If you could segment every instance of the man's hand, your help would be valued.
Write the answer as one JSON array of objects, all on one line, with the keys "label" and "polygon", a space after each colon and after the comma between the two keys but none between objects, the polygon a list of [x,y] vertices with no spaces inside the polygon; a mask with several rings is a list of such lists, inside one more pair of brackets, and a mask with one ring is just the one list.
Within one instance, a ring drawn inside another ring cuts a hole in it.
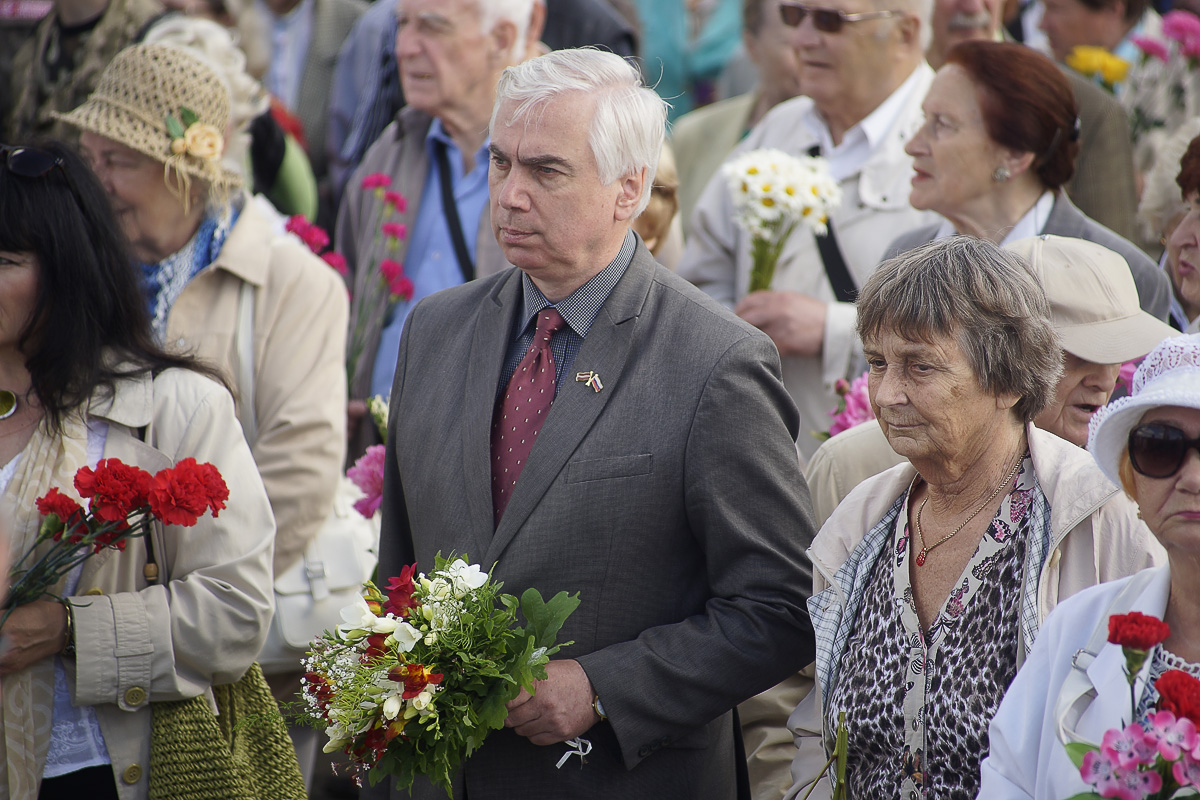
[{"label": "man's hand", "polygon": [[536,682],[536,693],[532,696],[523,689],[518,696],[508,703],[509,715],[504,724],[536,745],[549,745],[570,740],[582,734],[600,720],[591,705],[595,695],[589,678],[576,660],[554,660],[547,664],[547,680]]},{"label": "man's hand", "polygon": [[775,343],[782,356],[819,356],[822,350],[827,303],[797,292],[768,290],[755,292],[745,296],[735,308],[735,313],[767,334]]},{"label": "man's hand", "polygon": [[0,632],[0,675],[9,674],[19,671],[44,658],[62,652],[66,644],[66,609],[60,602],[39,600],[17,607],[8,618]]}]

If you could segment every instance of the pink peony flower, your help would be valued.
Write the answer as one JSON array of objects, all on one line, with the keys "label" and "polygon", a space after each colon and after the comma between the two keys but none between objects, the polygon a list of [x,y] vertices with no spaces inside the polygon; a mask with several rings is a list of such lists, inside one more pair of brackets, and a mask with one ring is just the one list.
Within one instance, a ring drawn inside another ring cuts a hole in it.
[{"label": "pink peony flower", "polygon": [[391,184],[391,177],[383,173],[373,173],[364,177],[361,185],[364,190],[385,189]]},{"label": "pink peony flower", "polygon": [[406,198],[402,193],[394,191],[384,191],[384,203],[392,206],[399,213],[405,213],[407,206],[407,202]]},{"label": "pink peony flower", "polygon": [[1193,722],[1185,717],[1177,719],[1171,711],[1159,710],[1148,718],[1144,738],[1146,744],[1155,748],[1162,758],[1168,761],[1178,760],[1182,751],[1192,751],[1200,740]]},{"label": "pink peony flower", "polygon": [[382,233],[387,237],[398,240],[402,240],[406,237],[407,229],[403,223],[386,222],[381,225]]},{"label": "pink peony flower", "polygon": [[1130,37],[1130,41],[1146,56],[1156,58],[1165,63],[1169,58],[1169,49],[1165,44],[1155,39],[1145,36],[1135,35]]},{"label": "pink peony flower", "polygon": [[867,389],[869,376],[865,373],[847,385],[843,379],[834,387],[842,397],[845,404],[844,409],[831,411],[830,416],[834,419],[829,431],[830,437],[874,418],[874,413],[871,407]]},{"label": "pink peony flower", "polygon": [[365,496],[354,503],[354,509],[368,519],[374,515],[381,504],[385,458],[385,446],[380,444],[369,447],[366,451],[347,472],[347,477],[364,492]]},{"label": "pink peony flower", "polygon": [[1140,765],[1149,765],[1154,762],[1156,755],[1155,742],[1147,739],[1145,732],[1139,724],[1132,724],[1122,729],[1113,728],[1105,732],[1101,745],[1101,752],[1107,756],[1111,762],[1123,769],[1133,769]]},{"label": "pink peony flower", "polygon": [[348,275],[348,267],[345,257],[335,251],[330,251],[323,254],[321,258],[339,274],[344,277]]}]

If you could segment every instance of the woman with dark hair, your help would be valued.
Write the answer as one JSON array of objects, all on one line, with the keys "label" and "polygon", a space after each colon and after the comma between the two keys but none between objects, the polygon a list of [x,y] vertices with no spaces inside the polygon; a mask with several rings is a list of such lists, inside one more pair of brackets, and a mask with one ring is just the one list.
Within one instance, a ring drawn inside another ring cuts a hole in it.
[{"label": "woman with dark hair", "polygon": [[937,211],[945,220],[899,236],[888,249],[887,258],[923,243],[957,233],[971,235],[1002,245],[1035,235],[1049,234],[1090,240],[1120,254],[1128,263],[1137,286],[1141,308],[1161,320],[1168,318],[1170,284],[1152,261],[1133,244],[1084,215],[1069,200],[1062,188],[1073,173],[1079,137],[1077,107],[1068,81],[1049,59],[1020,44],[972,40],[951,48],[924,101],[925,122],[905,149],[912,156],[914,173],[909,201],[915,209]]},{"label": "woman with dark hair", "polygon": [[80,158],[58,143],[41,148],[0,146],[0,394],[14,406],[0,420],[0,488],[11,515],[11,553],[19,556],[35,542],[41,519],[34,501],[52,488],[73,495],[75,470],[111,458],[154,472],[189,457],[216,465],[229,486],[228,506],[218,518],[202,517],[194,528],[156,527],[150,535],[161,579],[147,579],[148,550],[144,539],[133,539],[122,552],[107,550],[71,570],[53,590],[60,600],[39,600],[15,608],[0,631],[0,749],[0,794],[14,798],[103,797],[147,797],[152,703],[210,694],[212,686],[236,682],[255,659],[272,612],[271,559],[274,524],[266,494],[238,425],[229,391],[186,357],[168,354],[154,343],[136,274],[103,189]]}]

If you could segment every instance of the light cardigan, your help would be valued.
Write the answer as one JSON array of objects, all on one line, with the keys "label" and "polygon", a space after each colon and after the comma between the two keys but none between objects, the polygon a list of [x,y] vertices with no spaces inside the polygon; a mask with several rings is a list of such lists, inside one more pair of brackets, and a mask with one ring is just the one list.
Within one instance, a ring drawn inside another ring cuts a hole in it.
[{"label": "light cardigan", "polygon": [[[1170,589],[1170,567],[1162,566],[1122,580],[1091,588],[1067,600],[1049,616],[1027,660],[1005,696],[989,729],[989,757],[983,761],[980,798],[999,800],[1042,798],[1060,800],[1088,790],[1059,740],[1059,701],[1070,701],[1074,692],[1063,693],[1070,683],[1085,675],[1079,686],[1095,691],[1095,696],[1076,709],[1083,713],[1068,726],[1075,738],[1099,745],[1105,731],[1128,723],[1130,712],[1130,691],[1124,671],[1124,658],[1120,646],[1104,643],[1093,660],[1077,651],[1087,648],[1098,626],[1107,630],[1108,615],[1136,610],[1162,618]],[[1137,590],[1131,603],[1113,604],[1128,585]],[[1141,694],[1150,666],[1149,658],[1138,678],[1136,691]]]},{"label": "light cardigan", "polygon": [[[1051,548],[1037,578],[1037,609],[1039,619],[1044,619],[1059,601],[1095,584],[1124,577],[1144,568],[1165,562],[1164,551],[1137,515],[1137,507],[1101,473],[1091,456],[1083,449],[1031,425],[1025,426],[1036,477],[1050,507]],[[866,534],[879,522],[916,477],[916,468],[906,462],[863,482],[845,498],[819,532],[808,552],[813,564],[813,592],[809,607],[826,588],[833,593],[831,613],[845,607],[848,598],[834,577]],[[823,688],[818,681],[815,691],[809,693],[788,720],[798,752],[792,763],[793,791],[816,776],[832,748],[832,736],[822,735]],[[1018,660],[1023,660],[1029,644],[1018,635]]]}]

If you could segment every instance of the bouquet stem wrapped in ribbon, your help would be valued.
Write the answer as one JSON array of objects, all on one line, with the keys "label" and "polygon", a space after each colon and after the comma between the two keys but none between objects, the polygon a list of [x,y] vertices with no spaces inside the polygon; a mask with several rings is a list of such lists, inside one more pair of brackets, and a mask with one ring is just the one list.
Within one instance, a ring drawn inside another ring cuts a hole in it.
[{"label": "bouquet stem wrapped in ribbon", "polygon": [[831,175],[824,158],[805,156],[797,157],[775,149],[761,149],[748,152],[729,160],[721,169],[729,184],[737,223],[751,235],[752,268],[749,292],[770,289],[778,262],[787,241],[798,225],[804,225],[818,235],[825,234],[831,210],[841,201],[841,189]]},{"label": "bouquet stem wrapped in ribbon", "polygon": [[520,598],[500,592],[502,585],[464,557],[447,560],[438,553],[431,573],[417,575],[415,563],[388,581],[386,595],[372,583],[365,584],[363,601],[343,610],[344,624],[314,640],[303,679],[307,721],[323,728],[329,738],[325,752],[345,751],[358,777],[367,776],[372,784],[393,775],[399,788],[410,788],[416,776],[424,776],[451,793],[451,779],[463,760],[482,745],[490,732],[504,727],[508,704],[523,688],[533,694],[536,680],[544,680],[549,657],[572,642],[555,642],[562,625],[579,604],[578,596],[560,592],[547,602],[535,588],[527,589]]}]

